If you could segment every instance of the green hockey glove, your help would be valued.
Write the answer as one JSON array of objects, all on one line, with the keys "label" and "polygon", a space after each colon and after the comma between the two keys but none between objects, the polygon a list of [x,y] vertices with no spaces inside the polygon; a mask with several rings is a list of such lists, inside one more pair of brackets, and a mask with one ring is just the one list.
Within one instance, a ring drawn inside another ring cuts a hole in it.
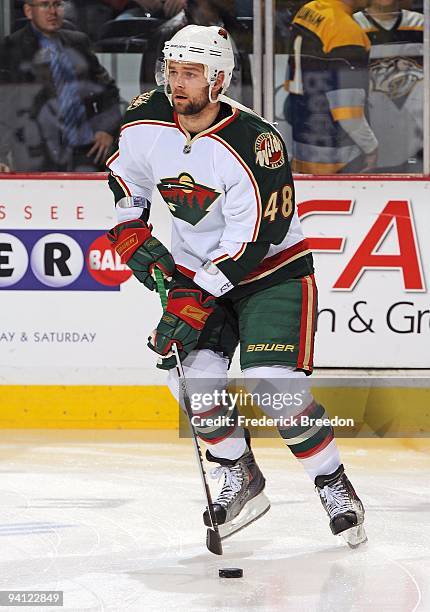
[{"label": "green hockey glove", "polygon": [[156,289],[156,284],[152,276],[153,271],[155,267],[159,268],[166,279],[170,279],[175,271],[175,263],[171,254],[157,238],[153,237],[151,231],[153,226],[148,226],[142,219],[122,222],[107,232],[107,236],[113,247],[121,257],[121,262],[127,264],[132,271],[135,277],[149,289],[152,290]]},{"label": "green hockey glove", "polygon": [[200,335],[208,318],[215,308],[215,298],[210,295],[203,298],[203,292],[198,289],[174,288],[169,293],[166,308],[156,329],[148,339],[148,347],[163,357],[157,365],[158,368],[168,370],[176,366],[176,361],[172,351],[172,345],[176,343],[180,357],[182,361],[196,346]]}]

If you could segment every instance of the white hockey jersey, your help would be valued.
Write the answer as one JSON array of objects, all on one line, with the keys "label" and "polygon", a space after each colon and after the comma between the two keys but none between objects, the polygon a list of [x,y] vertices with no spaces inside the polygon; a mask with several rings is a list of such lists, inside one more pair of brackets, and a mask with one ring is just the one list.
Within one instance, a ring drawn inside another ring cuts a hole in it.
[{"label": "white hockey jersey", "polygon": [[212,261],[235,287],[229,295],[242,295],[290,277],[299,277],[313,273],[312,257],[298,220],[294,199],[294,189],[285,146],[279,133],[268,123],[256,115],[223,102],[220,115],[214,125],[193,137],[182,127],[163,91],[155,90],[134,98],[125,116],[118,149],[107,162],[110,172],[109,182],[117,202],[125,197],[139,197],[151,201],[154,188],[158,191],[173,217],[171,250],[179,272],[190,278],[208,261]]}]

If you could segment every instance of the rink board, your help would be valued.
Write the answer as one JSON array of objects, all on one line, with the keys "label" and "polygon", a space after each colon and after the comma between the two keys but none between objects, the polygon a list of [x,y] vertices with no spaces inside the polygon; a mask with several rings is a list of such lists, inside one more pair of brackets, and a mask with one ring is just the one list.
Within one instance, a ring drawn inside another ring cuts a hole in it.
[{"label": "rink board", "polygon": [[[165,386],[165,373],[155,368],[154,355],[146,347],[147,337],[161,315],[158,297],[144,289],[114,257],[105,240],[104,231],[115,224],[111,195],[103,175],[52,175],[3,175],[0,179],[0,286],[2,310],[0,329],[0,382],[2,389],[0,420],[3,426],[44,427],[176,427],[177,412]],[[317,368],[429,368],[430,307],[428,290],[430,239],[429,181],[419,177],[344,176],[333,177],[296,176],[296,198],[305,233],[314,252],[319,291],[319,318],[315,357]],[[151,217],[158,237],[168,245],[170,229],[169,213],[163,203],[154,196]]]}]

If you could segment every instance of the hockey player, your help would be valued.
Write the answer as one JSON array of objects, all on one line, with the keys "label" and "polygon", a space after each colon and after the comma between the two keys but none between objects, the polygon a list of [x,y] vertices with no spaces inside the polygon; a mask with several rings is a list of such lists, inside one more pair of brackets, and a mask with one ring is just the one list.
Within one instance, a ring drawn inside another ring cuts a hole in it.
[{"label": "hockey player", "polygon": [[[169,386],[177,396],[178,382],[171,347],[174,342],[178,346],[187,381],[202,381],[208,392],[225,384],[229,364],[239,341],[241,365],[245,377],[273,383],[304,378],[312,372],[313,339],[317,297],[312,257],[301,229],[295,207],[293,182],[283,139],[270,124],[223,94],[229,86],[234,64],[232,45],[224,28],[189,25],[177,33],[164,47],[165,86],[134,98],[126,114],[117,152],[109,159],[110,185],[115,197],[119,224],[107,234],[113,245],[138,279],[150,289],[156,288],[150,272],[157,266],[170,281],[167,307],[148,344],[161,358],[158,367],[169,370]],[[231,534],[265,513],[271,507],[264,493],[265,480],[255,460],[248,433],[237,422],[237,409],[233,409],[233,417],[218,426],[205,426],[205,419],[225,416],[230,408],[221,402],[202,413],[196,432],[207,445],[206,459],[218,464],[213,475],[223,477],[223,486],[214,506],[222,537]],[[305,426],[280,428],[281,436],[315,483],[334,534],[345,533],[349,544],[356,545],[364,541],[364,509],[343,470],[331,427]],[[172,255],[152,234],[152,228],[147,224],[153,189],[158,192],[172,214]],[[325,416],[325,410],[310,398],[300,412],[319,419]]]}]

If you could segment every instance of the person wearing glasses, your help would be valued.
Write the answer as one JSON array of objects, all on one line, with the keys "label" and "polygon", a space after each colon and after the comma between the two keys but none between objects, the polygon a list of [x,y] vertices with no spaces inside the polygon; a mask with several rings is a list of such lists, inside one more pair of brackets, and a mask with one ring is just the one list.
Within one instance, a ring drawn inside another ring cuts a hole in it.
[{"label": "person wearing glasses", "polygon": [[60,0],[36,0],[24,3],[23,11],[30,22],[5,39],[0,50],[0,71],[3,94],[0,98],[0,121],[6,125],[0,136],[0,171],[79,171],[83,172],[103,170],[103,165],[121,122],[118,87],[90,49],[89,39],[81,32],[64,29],[64,2]]}]

